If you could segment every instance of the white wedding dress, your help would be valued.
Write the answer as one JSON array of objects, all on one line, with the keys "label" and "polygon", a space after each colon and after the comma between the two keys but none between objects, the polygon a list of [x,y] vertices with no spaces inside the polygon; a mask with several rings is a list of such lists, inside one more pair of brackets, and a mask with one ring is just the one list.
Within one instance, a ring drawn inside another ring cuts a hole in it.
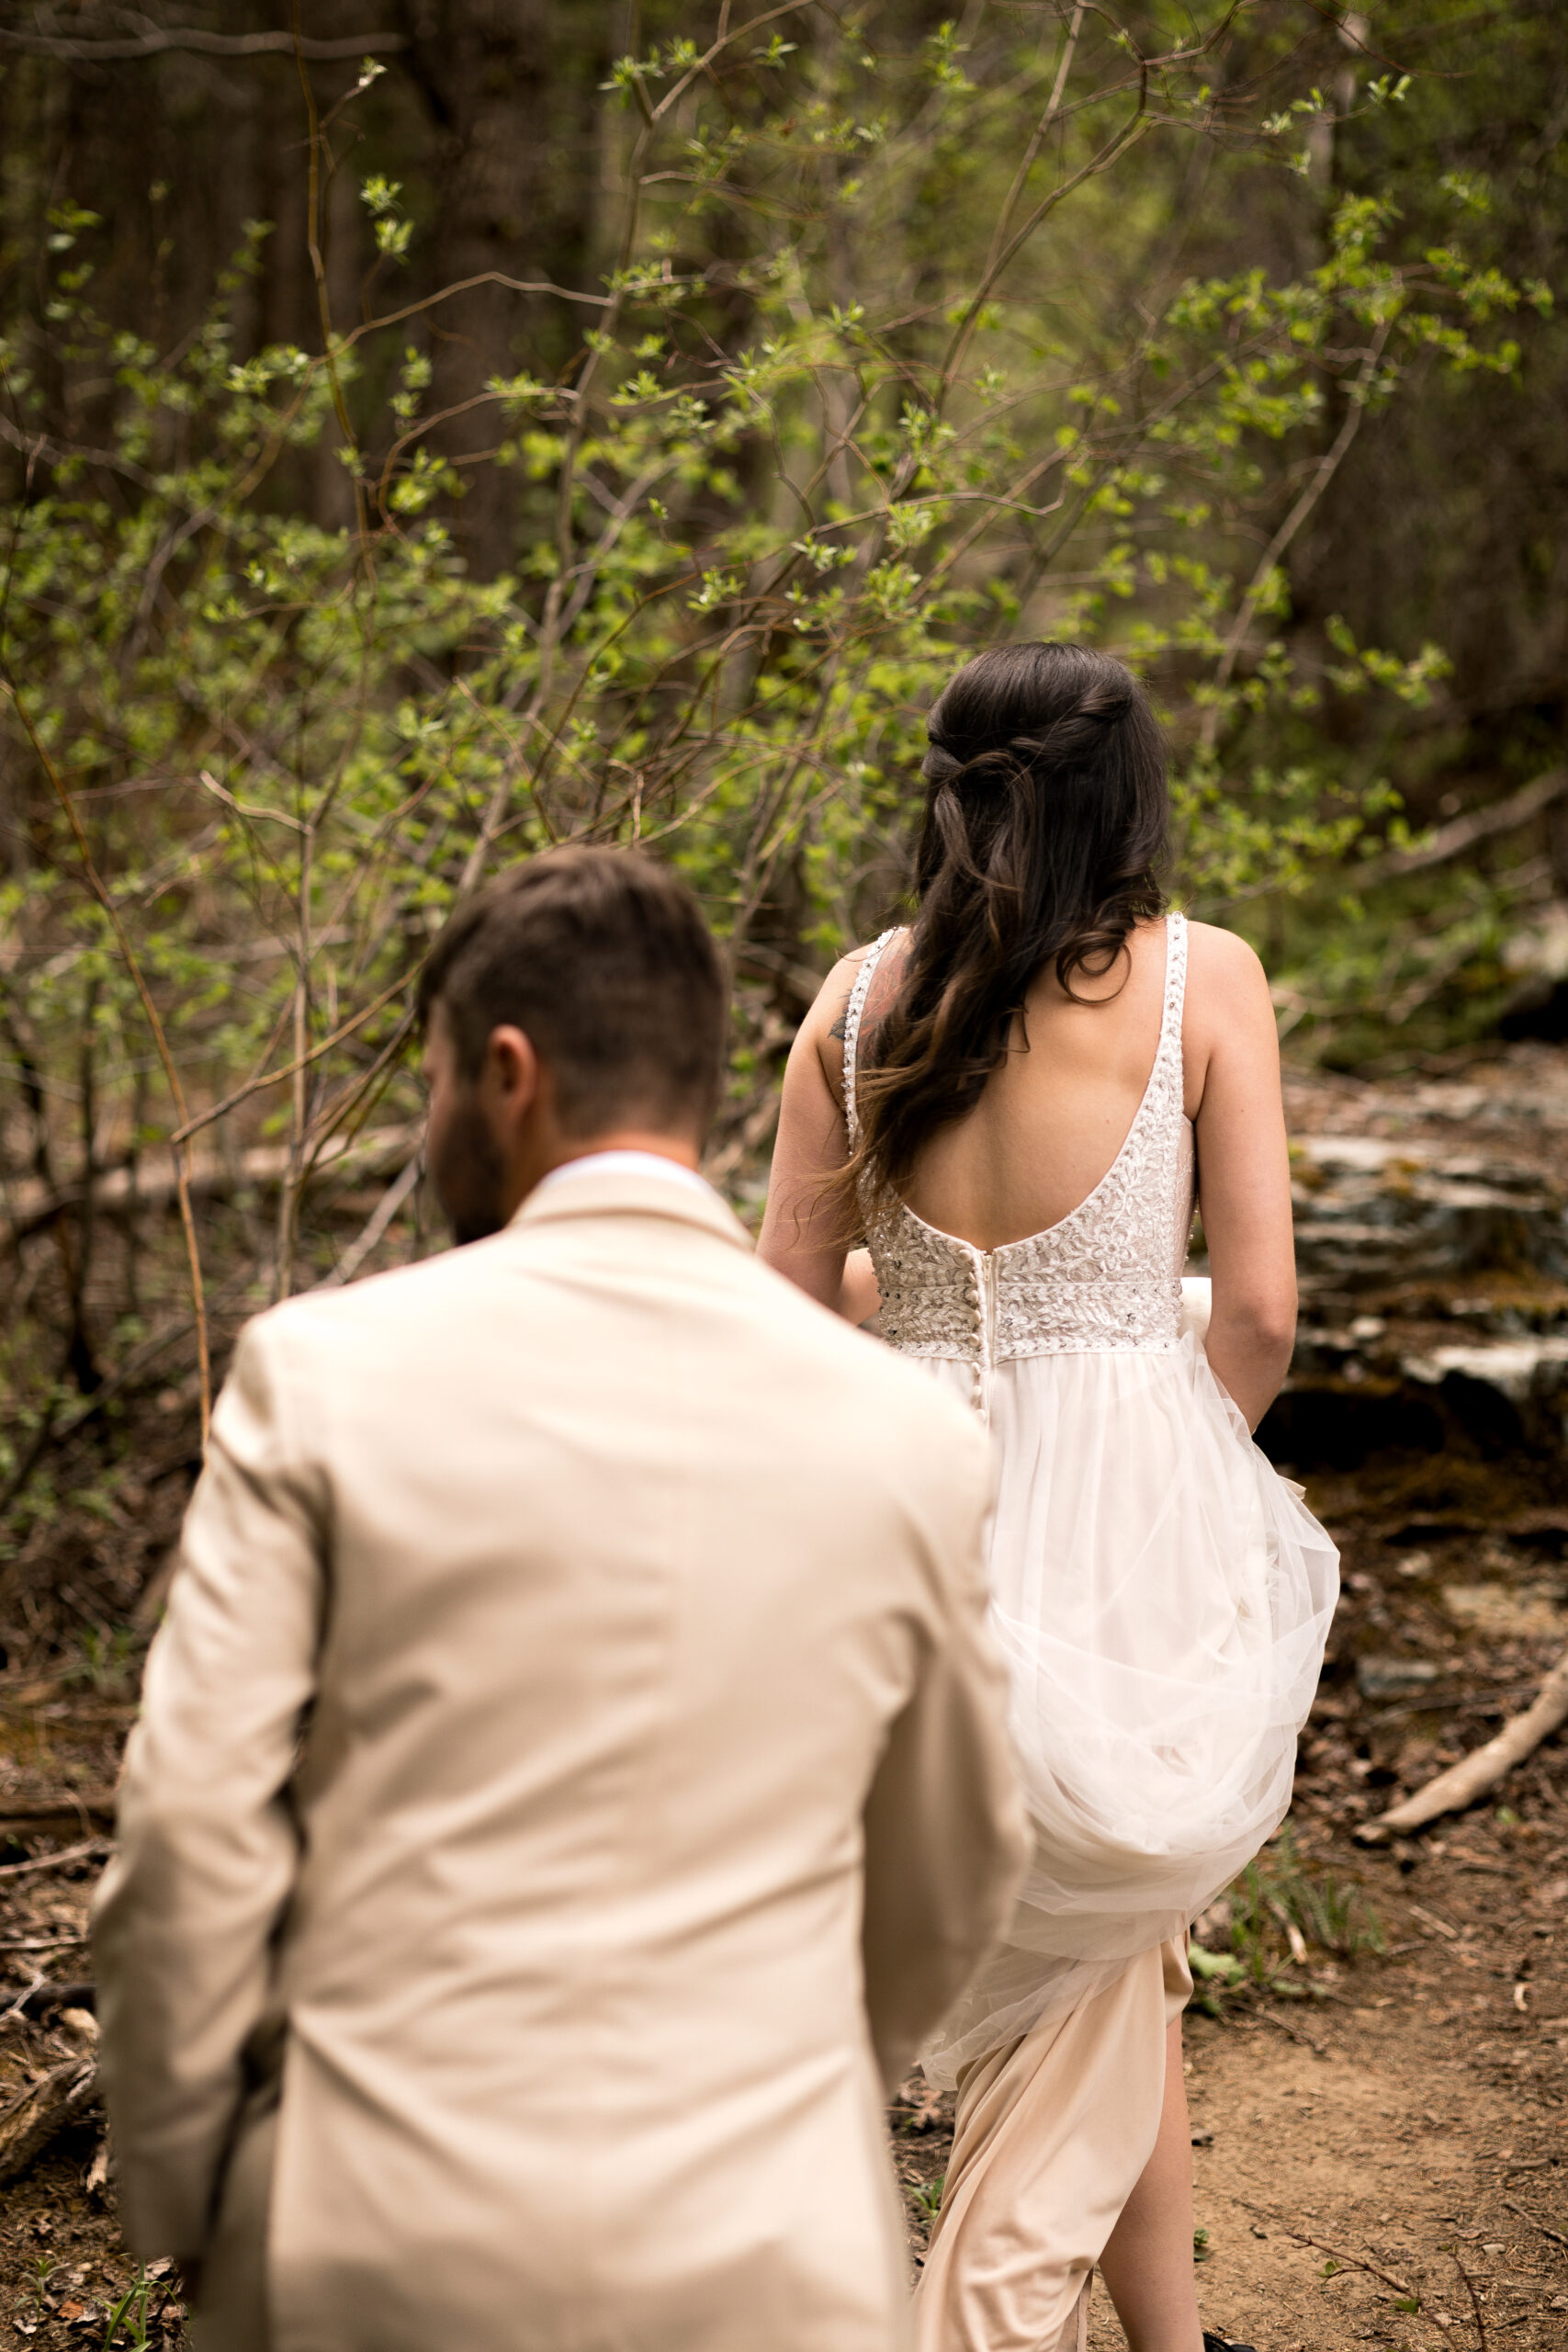
[{"label": "white wedding dress", "polygon": [[[929,2076],[950,2088],[963,2068],[1109,1986],[1132,1958],[1180,1934],[1258,1851],[1289,1807],[1298,1731],[1313,1699],[1337,1589],[1337,1553],[1327,1535],[1257,1447],[1182,1317],[1182,1274],[1194,1204],[1194,1131],[1184,1113],[1181,1032],[1187,944],[1183,917],[1170,915],[1160,1037],[1145,1094],[1112,1167],[1080,1206],[1048,1230],[987,1252],[929,1225],[900,1202],[869,1205],[867,1226],[886,1338],[986,1417],[997,1444],[998,1485],[990,1551],[994,1623],[1010,1665],[1012,1724],[1035,1830],[1035,1853],[1008,1939],[922,2059]],[[868,990],[891,931],[863,958],[845,1019],[843,1087],[852,1141],[858,1137],[855,1092],[858,1036]]]}]

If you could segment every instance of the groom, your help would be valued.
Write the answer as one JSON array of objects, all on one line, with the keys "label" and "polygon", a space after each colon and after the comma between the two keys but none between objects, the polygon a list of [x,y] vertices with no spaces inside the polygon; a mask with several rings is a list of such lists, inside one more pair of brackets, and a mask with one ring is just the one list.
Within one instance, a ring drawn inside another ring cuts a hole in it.
[{"label": "groom", "polygon": [[96,1911],[105,2075],[129,2240],[187,2267],[205,2352],[882,2352],[903,2341],[904,2265],[878,2106],[1007,1916],[1023,1844],[978,1563],[987,1474],[979,1430],[919,1374],[756,1264],[740,1227],[694,1170],[716,1093],[724,1005],[719,962],[694,899],[665,870],[632,854],[573,849],[518,867],[452,920],[423,975],[431,1170],[464,1248],[369,1281],[295,1299],[249,1326],[220,1402],[121,1785],[119,1846]]}]

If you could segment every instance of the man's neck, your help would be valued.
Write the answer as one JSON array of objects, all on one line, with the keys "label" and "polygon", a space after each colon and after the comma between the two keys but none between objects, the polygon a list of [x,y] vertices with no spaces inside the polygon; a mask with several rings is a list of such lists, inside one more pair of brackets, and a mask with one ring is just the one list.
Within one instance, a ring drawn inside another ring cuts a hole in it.
[{"label": "man's neck", "polygon": [[539,1184],[570,1172],[576,1165],[609,1153],[637,1153],[667,1164],[672,1178],[702,1183],[698,1170],[699,1147],[694,1138],[626,1127],[580,1140],[555,1136],[532,1165],[518,1170],[507,1192],[503,1222],[508,1222]]},{"label": "man's neck", "polygon": [[539,1179],[576,1160],[609,1152],[637,1152],[668,1159],[694,1171],[698,1168],[699,1153],[696,1144],[690,1138],[631,1128],[613,1130],[590,1139],[561,1143],[546,1166],[539,1170]]}]

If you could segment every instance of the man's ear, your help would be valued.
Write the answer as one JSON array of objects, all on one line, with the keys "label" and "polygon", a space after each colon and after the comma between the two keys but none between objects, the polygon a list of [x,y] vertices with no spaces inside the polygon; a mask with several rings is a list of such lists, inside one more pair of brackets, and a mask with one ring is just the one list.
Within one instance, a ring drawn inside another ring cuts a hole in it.
[{"label": "man's ear", "polygon": [[538,1056],[528,1035],[515,1025],[506,1024],[493,1028],[488,1040],[480,1084],[493,1109],[507,1124],[520,1124],[536,1103],[540,1093],[541,1069]]}]

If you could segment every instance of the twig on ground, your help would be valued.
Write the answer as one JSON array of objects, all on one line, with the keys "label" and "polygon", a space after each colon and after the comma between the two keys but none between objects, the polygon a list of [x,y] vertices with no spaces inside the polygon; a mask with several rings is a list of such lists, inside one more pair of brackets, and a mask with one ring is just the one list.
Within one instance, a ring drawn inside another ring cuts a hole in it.
[{"label": "twig on ground", "polygon": [[107,1840],[95,1838],[49,1855],[30,1858],[22,1861],[0,1866],[0,1879],[10,1880],[27,1875],[42,1874],[60,1869],[89,1856],[105,1853],[108,1850]]},{"label": "twig on ground", "polygon": [[1300,2244],[1313,2247],[1336,2261],[1374,2276],[1406,2299],[1413,2298],[1416,2290],[1371,2260],[1351,2256],[1319,2240],[1314,2236],[1293,2230],[1268,2209],[1258,2207],[1245,2199],[1232,2196],[1231,2201],[1269,2222],[1286,2236]]},{"label": "twig on ground", "polygon": [[1511,2199],[1505,2198],[1503,2201],[1506,2209],[1523,2220],[1560,2245],[1568,2247],[1568,2236],[1540,2222]]},{"label": "twig on ground", "polygon": [[29,2167],[61,2132],[88,2109],[96,2093],[96,2070],[93,2060],[69,2059],[23,2093],[0,2117],[0,2183],[14,2179]]},{"label": "twig on ground", "polygon": [[1273,2026],[1300,2046],[1305,2046],[1322,2060],[1327,2057],[1325,2047],[1267,2009],[1260,2009],[1258,2014],[1262,2021]]},{"label": "twig on ground", "polygon": [[1450,2256],[1464,2283],[1471,2301],[1479,2344],[1479,2352],[1489,2352],[1487,2334],[1475,2283],[1463,2264],[1456,2249],[1450,2249]]},{"label": "twig on ground", "polygon": [[13,2016],[26,2014],[26,2005],[48,1981],[46,1976],[39,1974],[35,1976],[33,1982],[7,2002],[4,2008],[0,2008],[0,2024],[6,2023]]},{"label": "twig on ground", "polygon": [[1373,1822],[1361,1825],[1354,1834],[1362,1844],[1378,1843],[1397,1833],[1417,1828],[1445,1813],[1461,1811],[1489,1791],[1568,1719],[1568,1654],[1566,1650],[1549,1672],[1529,1709],[1509,1719],[1493,1738]]}]

